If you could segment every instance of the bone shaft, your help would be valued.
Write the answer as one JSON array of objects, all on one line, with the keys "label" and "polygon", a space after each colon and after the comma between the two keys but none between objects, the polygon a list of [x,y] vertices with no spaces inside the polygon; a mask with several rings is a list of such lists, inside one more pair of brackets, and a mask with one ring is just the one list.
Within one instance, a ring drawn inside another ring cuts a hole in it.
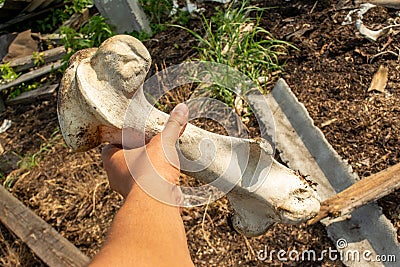
[{"label": "bone shaft", "polygon": [[[228,166],[231,159],[231,144],[242,143],[243,141],[239,139],[226,136],[221,136],[204,130],[188,123],[184,132],[177,143],[180,153],[179,154],[181,166],[183,170],[194,170],[193,173],[200,176],[199,179],[203,182],[209,183],[219,177],[221,172],[220,168],[226,169]],[[161,111],[154,109],[151,114],[146,124],[146,141],[150,140],[153,136],[162,130],[168,120],[169,116]],[[218,158],[218,162],[214,162],[216,158]]]},{"label": "bone shaft", "polygon": [[122,143],[122,130],[103,126],[100,127],[102,143],[108,143],[117,145],[121,145]]},{"label": "bone shaft", "polygon": [[362,0],[358,2],[361,3],[369,3],[380,6],[383,6],[396,9],[400,9],[400,1],[396,0]]}]

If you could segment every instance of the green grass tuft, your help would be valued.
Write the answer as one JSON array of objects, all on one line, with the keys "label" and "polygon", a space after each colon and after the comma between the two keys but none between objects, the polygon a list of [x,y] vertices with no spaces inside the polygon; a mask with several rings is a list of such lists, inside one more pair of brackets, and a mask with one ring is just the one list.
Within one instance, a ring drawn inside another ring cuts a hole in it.
[{"label": "green grass tuft", "polygon": [[[260,26],[260,20],[268,9],[261,8],[254,6],[249,6],[247,1],[244,1],[236,7],[232,3],[226,10],[218,9],[216,14],[209,19],[202,15],[203,29],[206,31],[204,37],[195,31],[179,25],[172,25],[186,30],[196,37],[199,42],[197,60],[214,62],[224,64],[234,68],[250,77],[253,81],[257,82],[257,78],[267,76],[272,72],[283,69],[283,65],[279,60],[280,56],[286,55],[287,47],[295,47],[287,42],[275,39],[267,30]],[[219,86],[211,86],[210,89],[213,97],[233,106],[235,97],[233,92]]]}]

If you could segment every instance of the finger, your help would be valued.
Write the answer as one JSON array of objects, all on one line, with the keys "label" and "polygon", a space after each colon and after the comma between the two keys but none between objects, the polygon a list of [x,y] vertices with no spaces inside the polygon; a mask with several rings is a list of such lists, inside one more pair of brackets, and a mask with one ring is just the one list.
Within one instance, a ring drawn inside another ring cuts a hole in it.
[{"label": "finger", "polygon": [[122,149],[123,148],[119,145],[109,144],[105,146],[104,146],[101,153],[103,161],[111,159],[112,156],[116,153]]},{"label": "finger", "polygon": [[112,176],[116,166],[117,164],[119,167],[120,162],[125,162],[120,160],[121,156],[119,152],[123,151],[118,147],[114,145],[106,145],[102,150],[101,154],[102,158],[103,166],[107,173],[109,177]]},{"label": "finger", "polygon": [[174,145],[179,137],[183,132],[184,128],[187,125],[189,112],[187,105],[183,103],[180,103],[174,108],[170,114],[170,118],[169,118],[165,127],[162,133],[162,135],[163,143],[167,145]]}]

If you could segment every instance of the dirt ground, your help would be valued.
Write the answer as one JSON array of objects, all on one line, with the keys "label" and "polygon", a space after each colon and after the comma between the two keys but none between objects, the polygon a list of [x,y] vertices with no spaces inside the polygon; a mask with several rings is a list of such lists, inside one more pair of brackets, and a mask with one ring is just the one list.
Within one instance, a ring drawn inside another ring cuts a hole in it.
[{"label": "dirt ground", "polygon": [[[327,139],[334,148],[353,168],[361,178],[365,177],[400,162],[399,142],[400,124],[400,67],[399,62],[400,35],[396,29],[374,42],[369,41],[358,34],[354,24],[342,26],[342,22],[352,6],[351,1],[273,1],[253,1],[257,5],[276,7],[265,11],[261,24],[277,38],[289,41],[299,49],[289,51],[284,72],[278,75],[285,79],[298,98],[307,108],[317,127],[321,128]],[[66,147],[59,132],[55,98],[35,104],[7,108],[0,118],[12,120],[13,124],[8,131],[0,135],[0,141],[5,151],[0,159],[0,167],[5,179],[4,183],[16,197],[90,257],[96,253],[101,245],[114,215],[122,203],[122,198],[110,190],[100,158],[100,147],[85,153],[74,153]],[[300,251],[309,250],[319,251],[334,247],[321,223],[310,227],[277,224],[261,237],[247,238],[235,232],[229,225],[230,208],[227,200],[223,198],[205,207],[199,207],[183,210],[183,216],[191,254],[196,266],[342,266],[341,262],[327,259],[308,262],[281,262],[275,259],[262,262],[257,259],[257,252],[266,246],[270,250]],[[196,51],[192,47],[198,43],[186,32],[177,28],[170,28],[145,42],[154,60],[153,70],[181,62],[196,55]],[[0,266],[45,266],[27,247],[2,225],[0,231]],[[364,23],[371,28],[379,28],[400,19],[397,11],[380,6],[368,12],[364,17]],[[396,192],[378,201],[384,213],[392,222],[400,236],[400,192]],[[390,70],[385,92],[367,91],[373,76],[381,64]],[[200,31],[199,18],[193,17],[187,26]],[[272,77],[264,87],[271,89],[278,77]],[[33,156],[40,160],[38,165],[30,165]]]}]

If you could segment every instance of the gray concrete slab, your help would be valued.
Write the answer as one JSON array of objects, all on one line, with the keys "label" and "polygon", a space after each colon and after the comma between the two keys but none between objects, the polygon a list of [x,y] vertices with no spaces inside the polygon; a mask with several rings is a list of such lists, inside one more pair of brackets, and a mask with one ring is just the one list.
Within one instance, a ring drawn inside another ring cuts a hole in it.
[{"label": "gray concrete slab", "polygon": [[116,27],[116,32],[120,34],[126,33],[130,33],[134,31],[140,32],[144,31],[148,33],[151,33],[149,22],[146,16],[137,0],[95,0],[94,3],[96,7],[99,11],[103,17],[107,18],[109,23]]},{"label": "gray concrete slab", "polygon": [[[359,179],[352,169],[337,153],[327,141],[320,129],[315,126],[304,105],[299,102],[284,80],[280,79],[272,91],[266,98],[275,120],[275,136],[276,146],[282,159],[291,169],[300,171],[303,175],[307,175],[310,179],[318,183],[316,189],[322,201],[347,188]],[[375,202],[352,211],[351,216],[333,219],[326,219],[321,222],[327,227],[327,233],[337,247],[325,249],[339,249],[344,264],[348,266],[399,266],[399,263],[393,262],[393,257],[400,262],[400,248],[396,238],[396,232],[390,221],[383,215],[380,207]],[[265,103],[265,99],[250,98],[249,101],[254,105]],[[392,262],[377,262],[377,257],[385,258]]]}]

